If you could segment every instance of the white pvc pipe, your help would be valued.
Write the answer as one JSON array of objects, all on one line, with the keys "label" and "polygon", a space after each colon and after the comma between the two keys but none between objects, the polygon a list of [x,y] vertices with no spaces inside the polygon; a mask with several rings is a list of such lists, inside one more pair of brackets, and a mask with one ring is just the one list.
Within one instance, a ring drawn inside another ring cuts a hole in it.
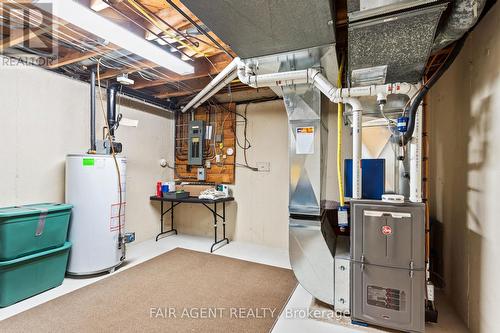
[{"label": "white pvc pipe", "polygon": [[236,58],[220,73],[196,96],[183,108],[183,112],[187,111],[193,106],[197,107],[219,91],[227,84],[231,82],[234,78],[238,77],[241,82],[255,88],[266,87],[287,86],[299,84],[312,84],[328,98],[332,101],[337,103],[344,98],[352,97],[371,96],[386,96],[392,94],[404,94],[412,98],[417,90],[414,85],[406,83],[399,83],[340,89],[336,88],[318,69],[312,68],[308,69],[257,75],[252,74],[252,69],[242,62],[240,58]]},{"label": "white pvc pipe", "polygon": [[[235,74],[238,66],[241,62],[240,58],[237,57],[226,67],[199,93],[182,109],[182,113],[187,111],[196,104],[202,99],[206,100],[216,94],[224,86],[219,86],[223,82],[227,82],[227,78]],[[233,79],[236,77],[234,75]],[[231,79],[229,82],[233,80]]]},{"label": "white pvc pipe", "polygon": [[[362,104],[354,97],[369,96],[377,96],[378,99],[382,99],[388,95],[395,94],[403,94],[413,98],[418,89],[414,85],[406,83],[398,83],[339,89],[334,86],[319,70],[312,68],[305,70],[292,71],[258,75],[252,74],[252,69],[243,63],[239,58],[235,58],[215,79],[192,100],[186,106],[183,110],[183,112],[194,106],[199,106],[229,83],[237,76],[241,82],[254,88],[284,86],[299,84],[312,84],[334,103],[346,103],[351,105],[353,110],[353,199],[360,199],[362,196],[362,168],[361,164],[362,150]],[[416,199],[418,201],[419,194],[417,188]],[[419,179],[418,176],[411,178]]]},{"label": "white pvc pipe", "polygon": [[241,66],[238,70],[238,77],[242,83],[246,84],[254,88],[266,87],[273,86],[285,86],[299,84],[304,84],[309,83],[308,76],[308,70],[302,70],[283,72],[267,74],[255,75],[249,74],[245,67]]},{"label": "white pvc pipe", "polygon": [[197,102],[194,106],[194,109],[198,107],[215,94],[223,88],[234,80],[237,76],[237,72],[235,71],[234,71],[216,86],[212,88],[213,93],[206,94],[206,95]]},{"label": "white pvc pipe", "polygon": [[345,98],[341,101],[347,104],[350,104],[352,108],[353,120],[353,145],[352,168],[352,199],[362,199],[362,167],[361,163],[362,159],[362,106],[358,99],[352,98]]},{"label": "white pvc pipe", "polygon": [[410,189],[409,200],[412,202],[422,202],[422,170],[421,166],[422,156],[422,143],[421,139],[422,135],[422,105],[420,105],[417,112],[416,117],[416,123],[414,132],[413,137],[409,144],[410,150]]}]

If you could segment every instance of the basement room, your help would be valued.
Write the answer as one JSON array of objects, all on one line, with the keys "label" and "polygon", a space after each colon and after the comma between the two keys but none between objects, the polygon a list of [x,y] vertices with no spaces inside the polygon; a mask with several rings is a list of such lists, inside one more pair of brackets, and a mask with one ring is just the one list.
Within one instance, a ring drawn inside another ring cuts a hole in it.
[{"label": "basement room", "polygon": [[495,199],[500,193],[500,151],[493,148],[500,133],[500,6],[496,0],[0,0],[0,169],[0,332],[57,332],[344,333],[408,332],[417,333],[500,333],[500,323],[495,320],[500,304],[499,268],[494,264],[500,256],[500,224]]}]

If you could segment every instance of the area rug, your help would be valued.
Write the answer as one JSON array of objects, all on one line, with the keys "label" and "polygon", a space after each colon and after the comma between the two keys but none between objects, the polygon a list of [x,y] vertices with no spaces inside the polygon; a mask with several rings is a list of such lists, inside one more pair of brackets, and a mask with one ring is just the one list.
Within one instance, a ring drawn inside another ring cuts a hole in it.
[{"label": "area rug", "polygon": [[210,254],[178,248],[114,275],[45,303],[0,322],[0,332],[226,332],[270,332],[296,286],[297,282],[291,270]]}]

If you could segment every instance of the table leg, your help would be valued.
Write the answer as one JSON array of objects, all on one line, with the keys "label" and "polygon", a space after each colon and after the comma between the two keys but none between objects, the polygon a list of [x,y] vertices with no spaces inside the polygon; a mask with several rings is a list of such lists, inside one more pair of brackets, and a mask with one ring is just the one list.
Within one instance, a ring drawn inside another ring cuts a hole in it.
[{"label": "table leg", "polygon": [[[176,229],[174,229],[174,206],[175,208],[174,202],[171,202],[171,206],[170,209],[165,212],[164,213],[164,208],[163,201],[161,201],[160,208],[160,212],[161,216],[160,220],[161,226],[161,232],[156,237],[156,241],[158,241],[160,237],[160,236],[174,232],[177,236],[178,233]],[[171,229],[166,231],[164,231],[164,227],[163,223],[164,221],[163,216],[170,211],[171,219]]]},{"label": "table leg", "polygon": [[225,219],[226,221],[225,214],[225,202],[223,202],[223,213],[222,217],[223,223],[223,237],[224,238],[219,241],[217,239],[217,226],[218,222],[217,217],[218,217],[217,212],[217,203],[214,203],[213,218],[214,216],[214,240],[215,240],[214,244],[212,244],[210,252],[213,253],[214,251],[214,247],[219,244],[223,242],[227,242],[229,245],[229,241],[227,237],[226,239],[225,224]]}]

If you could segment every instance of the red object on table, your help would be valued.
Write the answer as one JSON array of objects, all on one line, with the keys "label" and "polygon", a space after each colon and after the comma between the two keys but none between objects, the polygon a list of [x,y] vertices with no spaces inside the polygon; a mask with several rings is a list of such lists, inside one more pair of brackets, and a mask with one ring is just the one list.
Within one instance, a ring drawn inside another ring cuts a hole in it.
[{"label": "red object on table", "polygon": [[162,183],[160,180],[158,183],[157,181],[156,190],[156,196],[161,197],[162,197]]}]

